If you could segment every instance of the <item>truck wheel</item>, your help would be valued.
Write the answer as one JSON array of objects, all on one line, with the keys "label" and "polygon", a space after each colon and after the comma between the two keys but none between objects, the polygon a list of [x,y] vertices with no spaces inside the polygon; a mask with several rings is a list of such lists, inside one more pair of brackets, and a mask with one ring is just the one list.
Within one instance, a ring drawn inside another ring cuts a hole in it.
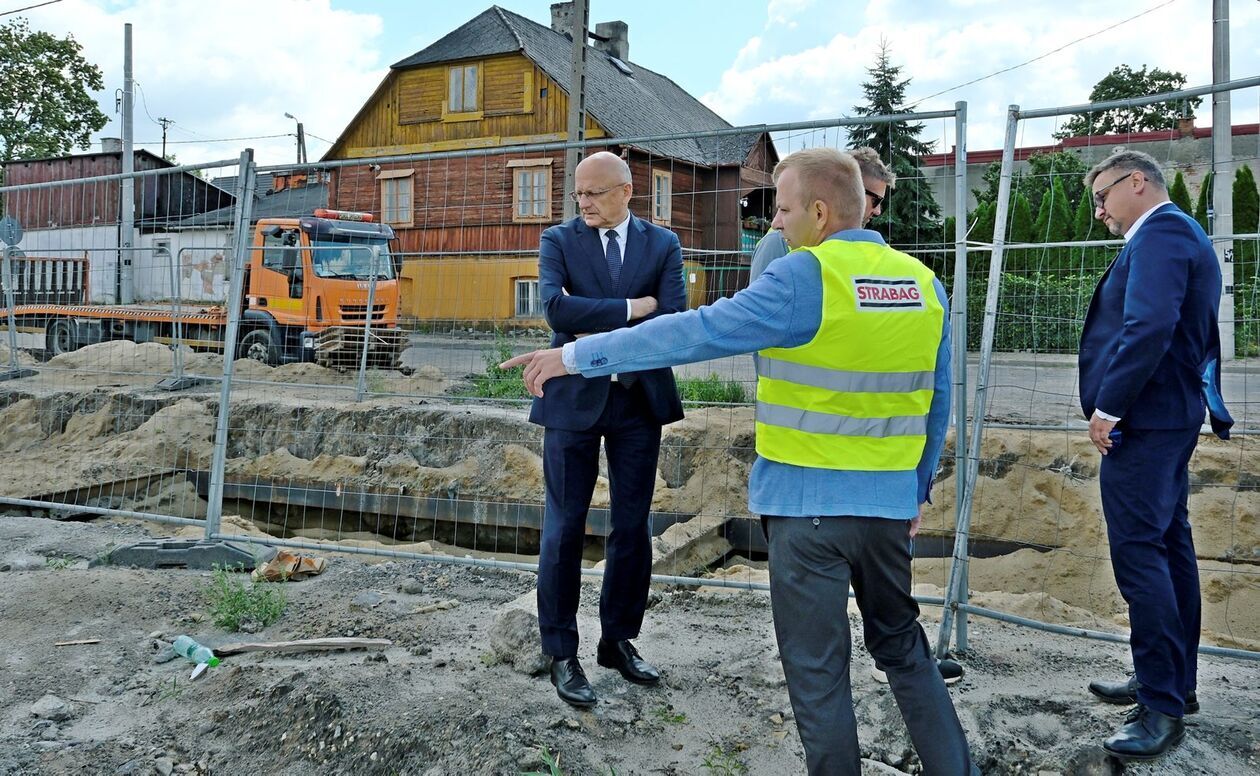
[{"label": "truck wheel", "polygon": [[46,331],[46,353],[50,358],[77,350],[78,344],[75,338],[74,326],[70,320],[62,318],[52,320],[48,325]]},{"label": "truck wheel", "polygon": [[278,361],[276,351],[270,331],[264,328],[258,328],[250,331],[241,338],[237,356],[247,358],[271,365],[275,365]]}]

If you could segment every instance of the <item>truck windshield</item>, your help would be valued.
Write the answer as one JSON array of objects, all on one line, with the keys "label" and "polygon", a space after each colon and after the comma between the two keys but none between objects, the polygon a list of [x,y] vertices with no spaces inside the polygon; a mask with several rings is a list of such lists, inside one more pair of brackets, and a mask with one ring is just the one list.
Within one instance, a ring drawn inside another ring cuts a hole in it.
[{"label": "truck windshield", "polygon": [[[322,278],[370,280],[374,273],[378,280],[386,280],[395,278],[392,258],[385,242],[369,243],[359,240],[352,241],[329,239],[311,239],[311,251],[314,274]],[[374,248],[379,248],[379,254],[374,258]]]}]

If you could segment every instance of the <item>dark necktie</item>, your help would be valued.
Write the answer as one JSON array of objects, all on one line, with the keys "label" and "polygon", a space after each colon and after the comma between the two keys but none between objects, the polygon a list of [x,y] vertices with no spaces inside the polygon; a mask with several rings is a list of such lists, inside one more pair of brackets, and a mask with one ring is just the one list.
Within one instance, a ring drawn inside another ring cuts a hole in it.
[{"label": "dark necktie", "polygon": [[622,266],[622,256],[620,247],[618,241],[618,233],[614,230],[607,231],[607,241],[606,258],[614,289],[619,288],[620,277]]}]

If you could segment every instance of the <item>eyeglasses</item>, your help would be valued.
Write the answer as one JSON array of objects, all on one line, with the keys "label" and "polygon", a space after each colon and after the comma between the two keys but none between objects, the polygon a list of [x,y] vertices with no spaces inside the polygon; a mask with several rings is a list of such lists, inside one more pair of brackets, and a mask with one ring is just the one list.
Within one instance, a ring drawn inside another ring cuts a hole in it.
[{"label": "eyeglasses", "polygon": [[584,190],[574,191],[569,194],[570,199],[574,202],[579,202],[582,198],[593,199],[620,187],[627,185],[623,183],[614,185],[603,189],[586,191]]},{"label": "eyeglasses", "polygon": [[865,193],[871,200],[871,209],[880,208],[885,199],[885,195],[878,195],[868,189],[864,189]]},{"label": "eyeglasses", "polygon": [[1109,190],[1131,176],[1133,172],[1129,172],[1093,193],[1093,202],[1096,209],[1104,208]]}]

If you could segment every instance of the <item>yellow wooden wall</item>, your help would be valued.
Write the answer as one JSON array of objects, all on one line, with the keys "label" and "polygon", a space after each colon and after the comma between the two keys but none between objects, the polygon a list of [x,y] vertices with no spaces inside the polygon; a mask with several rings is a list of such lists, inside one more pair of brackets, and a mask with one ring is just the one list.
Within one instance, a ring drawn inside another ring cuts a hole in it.
[{"label": "yellow wooden wall", "polygon": [[535,326],[544,325],[541,318],[516,318],[515,313],[515,279],[538,279],[538,257],[461,256],[456,258],[422,258],[404,262],[401,274],[401,316],[426,321],[512,321]]},{"label": "yellow wooden wall", "polygon": [[[392,72],[329,153],[329,158],[353,158],[566,139],[568,95],[533,62],[519,53],[482,59],[437,64]],[[480,112],[443,117],[449,67],[479,63]],[[588,114],[587,138],[604,137],[605,133]]]}]

